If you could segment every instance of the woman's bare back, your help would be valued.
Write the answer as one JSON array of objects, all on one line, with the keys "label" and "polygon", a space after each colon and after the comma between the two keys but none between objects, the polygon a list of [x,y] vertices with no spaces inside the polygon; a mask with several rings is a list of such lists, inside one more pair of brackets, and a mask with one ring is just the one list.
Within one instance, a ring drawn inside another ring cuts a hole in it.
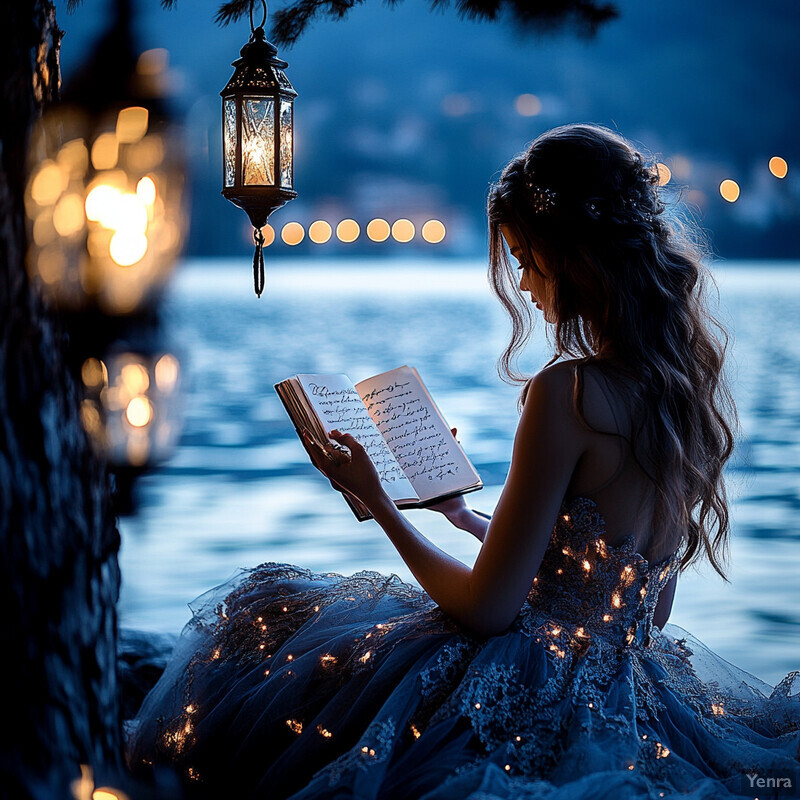
[{"label": "woman's bare back", "polygon": [[606,523],[606,541],[612,546],[633,533],[636,540],[636,549],[651,563],[657,563],[671,555],[679,544],[679,535],[659,545],[652,553],[650,547],[653,528],[653,512],[656,493],[653,484],[634,457],[629,443],[636,421],[631,418],[631,410],[623,399],[626,388],[623,380],[611,374],[601,363],[594,361],[575,368],[583,373],[583,414],[591,430],[587,430],[588,447],[577,463],[568,487],[567,498],[584,497],[593,500]]}]

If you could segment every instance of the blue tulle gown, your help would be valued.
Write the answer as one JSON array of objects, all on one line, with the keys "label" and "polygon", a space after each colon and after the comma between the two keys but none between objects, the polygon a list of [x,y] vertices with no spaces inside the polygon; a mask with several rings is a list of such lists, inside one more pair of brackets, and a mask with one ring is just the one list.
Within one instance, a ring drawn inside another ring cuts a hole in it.
[{"label": "blue tulle gown", "polygon": [[720,658],[680,628],[667,624],[663,632],[651,623],[659,592],[678,568],[678,557],[651,565],[635,552],[632,537],[613,547],[604,542],[604,522],[591,501],[577,498],[563,505],[538,574],[520,614],[506,633],[488,638],[473,637],[439,609],[424,592],[398,579],[365,570],[350,577],[315,573],[287,564],[265,563],[202,597],[162,678],[145,701],[131,729],[129,759],[134,770],[168,762],[185,778],[188,796],[306,800],[312,798],[403,800],[524,800],[535,798],[701,798],[786,796],[786,779],[796,792],[800,738],[800,678],[792,672],[774,689]]}]

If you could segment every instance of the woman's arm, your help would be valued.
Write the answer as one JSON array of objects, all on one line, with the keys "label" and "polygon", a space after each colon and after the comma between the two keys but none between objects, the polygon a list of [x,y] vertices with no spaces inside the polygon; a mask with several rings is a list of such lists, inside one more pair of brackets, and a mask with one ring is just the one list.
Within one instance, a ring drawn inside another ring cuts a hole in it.
[{"label": "woman's arm", "polygon": [[678,575],[676,573],[663,587],[660,592],[653,618],[653,624],[662,630],[669,618],[673,604]]},{"label": "woman's arm", "polygon": [[359,497],[382,527],[421,586],[444,611],[478,634],[488,636],[504,632],[518,614],[537,572],[574,467],[586,446],[584,430],[572,411],[572,368],[559,364],[544,370],[531,382],[516,437],[508,478],[494,515],[488,525],[483,545],[472,569],[436,547],[404,518],[381,488],[373,467],[360,445],[349,435],[332,434],[333,438],[351,448],[352,460],[346,463],[329,461],[309,447],[314,462],[335,485]]},{"label": "woman's arm", "polygon": [[452,525],[470,533],[483,543],[491,516],[482,512],[476,511],[468,507],[463,496],[458,496],[427,507],[444,515]]}]

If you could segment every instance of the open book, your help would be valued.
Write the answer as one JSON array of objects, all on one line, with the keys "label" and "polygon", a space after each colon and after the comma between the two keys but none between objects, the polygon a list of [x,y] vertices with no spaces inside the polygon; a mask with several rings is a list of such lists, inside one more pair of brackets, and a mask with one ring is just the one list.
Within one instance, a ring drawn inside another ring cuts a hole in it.
[{"label": "open book", "polygon": [[[328,441],[327,432],[334,429],[353,435],[364,448],[375,466],[385,491],[399,508],[423,507],[454,496],[482,488],[482,480],[453,436],[450,428],[414,368],[403,366],[354,384],[344,374],[300,374],[276,384],[275,388],[296,428],[306,427],[323,443]],[[344,494],[359,521],[371,518],[371,514],[359,500]]]}]

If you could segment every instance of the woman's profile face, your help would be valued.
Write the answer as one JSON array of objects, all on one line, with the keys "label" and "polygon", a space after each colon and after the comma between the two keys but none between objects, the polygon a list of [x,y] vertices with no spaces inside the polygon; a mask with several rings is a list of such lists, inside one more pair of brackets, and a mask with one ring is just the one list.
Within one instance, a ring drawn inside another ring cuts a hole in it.
[{"label": "woman's profile face", "polygon": [[507,244],[510,254],[519,261],[521,275],[519,287],[522,292],[529,292],[531,300],[542,313],[546,321],[554,324],[557,320],[553,304],[551,282],[548,271],[542,258],[534,252],[526,252],[512,230],[507,226],[501,226],[500,230]]}]

